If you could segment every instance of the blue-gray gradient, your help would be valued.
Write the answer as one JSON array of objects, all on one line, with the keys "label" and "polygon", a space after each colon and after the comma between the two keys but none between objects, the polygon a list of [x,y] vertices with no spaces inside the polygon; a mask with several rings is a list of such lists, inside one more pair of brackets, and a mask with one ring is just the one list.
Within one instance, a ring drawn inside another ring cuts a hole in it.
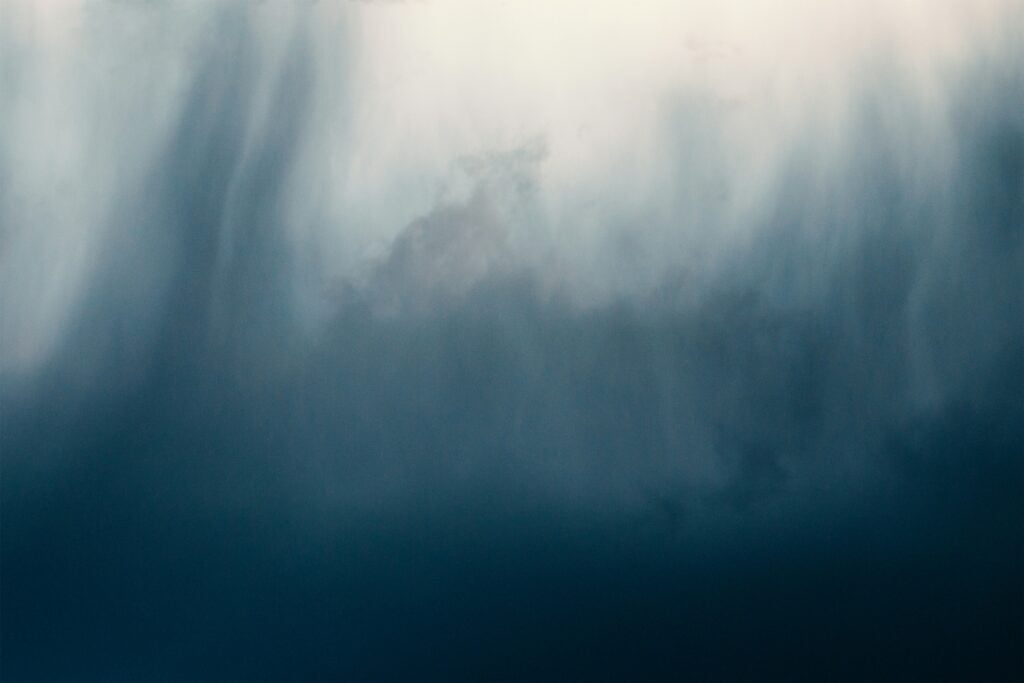
[{"label": "blue-gray gradient", "polygon": [[1024,681],[1024,6],[1017,1],[529,2],[183,2],[0,2],[0,676],[5,681],[590,680],[767,681]]}]

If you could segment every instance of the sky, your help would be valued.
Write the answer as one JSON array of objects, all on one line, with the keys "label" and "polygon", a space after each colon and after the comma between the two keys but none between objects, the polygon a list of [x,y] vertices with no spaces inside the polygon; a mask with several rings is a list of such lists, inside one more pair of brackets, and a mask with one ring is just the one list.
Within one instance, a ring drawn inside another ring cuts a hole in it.
[{"label": "sky", "polygon": [[12,681],[488,680],[901,681],[1017,681],[1024,674],[1024,7],[1013,0],[540,1],[399,0],[271,1],[9,0],[0,3],[0,678]]}]

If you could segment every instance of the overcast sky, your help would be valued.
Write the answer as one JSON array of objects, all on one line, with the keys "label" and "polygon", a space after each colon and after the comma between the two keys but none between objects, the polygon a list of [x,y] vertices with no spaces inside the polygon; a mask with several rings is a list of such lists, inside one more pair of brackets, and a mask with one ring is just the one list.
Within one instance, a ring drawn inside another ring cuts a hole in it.
[{"label": "overcast sky", "polygon": [[706,1],[28,2],[0,3],[0,670],[7,681],[93,680],[1021,680],[1024,664],[1024,6],[1012,0],[917,2]]}]

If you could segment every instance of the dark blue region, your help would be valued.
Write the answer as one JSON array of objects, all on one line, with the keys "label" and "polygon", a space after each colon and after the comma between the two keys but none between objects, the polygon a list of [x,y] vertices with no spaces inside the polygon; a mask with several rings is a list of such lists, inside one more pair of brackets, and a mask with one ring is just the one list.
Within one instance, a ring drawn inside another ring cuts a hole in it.
[{"label": "dark blue region", "polygon": [[[74,440],[43,433],[26,435],[37,448],[73,449],[76,463],[43,485],[26,485],[16,470],[3,476],[3,680],[473,680],[596,679],[627,680],[1019,680],[1022,672],[1022,514],[1019,410],[984,414],[956,410],[893,437],[889,456],[899,460],[900,477],[891,493],[873,497],[870,508],[838,510],[819,500],[795,522],[763,523],[758,504],[729,501],[712,503],[726,521],[709,529],[686,520],[687,507],[622,516],[574,514],[553,501],[538,502],[527,481],[489,482],[461,490],[420,472],[421,494],[379,513],[325,521],[283,493],[278,481],[294,456],[225,443],[210,449],[204,434],[170,434],[137,413]],[[198,501],[197,486],[231,487],[231,479],[256,490],[250,505],[212,509]],[[202,482],[221,457],[237,460],[227,481]],[[427,440],[422,457],[437,457]]]},{"label": "dark blue region", "polygon": [[[1022,673],[1024,520],[1020,355],[1010,352],[991,368],[979,401],[955,403],[923,418],[864,415],[836,437],[821,437],[833,406],[859,408],[835,397],[821,378],[841,386],[849,356],[814,324],[755,325],[745,303],[724,323],[722,301],[698,321],[654,320],[619,310],[584,315],[555,311],[507,285],[479,295],[484,302],[415,321],[381,322],[355,304],[323,350],[296,363],[285,380],[261,384],[234,369],[231,359],[180,362],[86,406],[53,388],[5,412],[3,500],[2,644],[4,680],[677,680],[1019,680]],[[722,400],[712,388],[739,367],[749,379],[727,409],[698,413],[701,424],[711,421],[717,456],[737,464],[727,484],[710,492],[659,481],[699,438],[673,437],[649,417],[667,404],[686,425],[695,409],[651,373],[665,366],[684,381],[675,392],[706,386],[701,401]],[[831,477],[801,487],[791,480],[809,463],[834,457],[852,444],[884,472],[852,494]],[[592,495],[576,505],[534,472],[547,460],[579,466]],[[506,328],[516,318],[542,342],[527,355]],[[381,498],[379,507],[332,505],[331,487],[345,495]],[[619,505],[614,497],[624,489],[639,492],[638,505]],[[400,496],[387,493],[394,479],[403,480]],[[596,506],[604,486],[613,500]]]}]

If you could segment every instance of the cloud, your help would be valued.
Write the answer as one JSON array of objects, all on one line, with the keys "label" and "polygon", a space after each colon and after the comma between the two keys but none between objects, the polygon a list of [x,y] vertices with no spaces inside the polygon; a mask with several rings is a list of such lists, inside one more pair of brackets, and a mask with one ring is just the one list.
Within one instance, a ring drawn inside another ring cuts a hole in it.
[{"label": "cloud", "polygon": [[[900,52],[845,46],[879,61],[841,58],[800,73],[825,97],[816,108],[798,88],[773,90],[747,58],[735,58],[715,37],[745,35],[743,21],[704,15],[700,78],[679,85],[669,72],[694,68],[666,44],[630,43],[624,63],[595,70],[582,58],[621,14],[604,5],[571,32],[512,9],[508,33],[485,22],[451,54],[434,41],[443,7],[325,8],[300,10],[115,8],[53,21],[18,7],[18,26],[42,26],[55,43],[0,42],[8,66],[0,177],[21,177],[0,196],[4,298],[0,399],[4,679],[478,679],[482,678],[1016,680],[1021,672],[1024,319],[1021,302],[1024,129],[1019,51],[982,16],[954,30],[950,14],[936,13],[933,36]],[[534,25],[543,35],[533,52],[486,52],[482,46]],[[158,39],[167,16],[177,22],[160,58],[130,60],[131,47]],[[526,82],[524,65],[549,54],[560,35],[575,49]],[[657,17],[623,17],[624,27],[652,37]],[[618,77],[661,64],[624,96]],[[80,75],[111,98],[62,88]],[[44,167],[81,182],[54,191]],[[582,100],[579,108],[553,95],[562,84]],[[406,71],[419,47],[426,74]],[[787,22],[764,40],[800,34]],[[851,8],[852,26],[876,26]],[[793,54],[822,49],[811,36]]]},{"label": "cloud", "polygon": [[443,200],[427,214],[414,220],[394,239],[383,261],[373,266],[366,286],[366,295],[374,300],[377,308],[399,312],[431,309],[462,299],[481,281],[510,275],[513,269],[522,268],[522,256],[516,253],[515,239],[523,241],[523,236],[514,234],[536,189],[536,168],[546,155],[543,140],[535,140],[508,152],[498,152],[464,158],[459,165],[468,187],[469,197]]}]

